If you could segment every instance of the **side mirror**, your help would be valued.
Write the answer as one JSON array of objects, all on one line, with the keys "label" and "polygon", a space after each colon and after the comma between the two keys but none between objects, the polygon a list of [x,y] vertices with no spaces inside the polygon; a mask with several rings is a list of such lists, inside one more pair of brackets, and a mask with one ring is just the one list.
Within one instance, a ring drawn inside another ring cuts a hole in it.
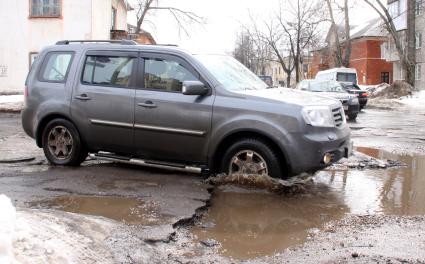
[{"label": "side mirror", "polygon": [[199,96],[207,94],[209,90],[202,82],[198,81],[184,81],[183,84],[182,89],[182,93],[185,95],[197,95]]}]

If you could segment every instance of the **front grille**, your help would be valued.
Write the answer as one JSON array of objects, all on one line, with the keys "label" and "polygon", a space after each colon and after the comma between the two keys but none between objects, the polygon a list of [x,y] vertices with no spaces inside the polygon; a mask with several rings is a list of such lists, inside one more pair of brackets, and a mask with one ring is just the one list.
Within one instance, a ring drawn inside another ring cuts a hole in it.
[{"label": "front grille", "polygon": [[344,111],[342,107],[337,107],[339,108],[334,108],[332,109],[332,113],[334,120],[336,128],[337,127],[341,127],[344,121]]}]

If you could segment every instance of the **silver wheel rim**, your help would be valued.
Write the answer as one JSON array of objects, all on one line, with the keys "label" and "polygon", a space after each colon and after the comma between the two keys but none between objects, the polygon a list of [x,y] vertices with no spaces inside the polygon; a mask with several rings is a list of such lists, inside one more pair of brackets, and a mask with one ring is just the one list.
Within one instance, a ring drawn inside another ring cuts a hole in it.
[{"label": "silver wheel rim", "polygon": [[268,175],[268,168],[267,164],[262,156],[256,152],[251,150],[242,150],[234,155],[231,160],[229,166],[229,175],[236,174],[251,174],[264,175]]},{"label": "silver wheel rim", "polygon": [[73,139],[71,133],[63,126],[57,126],[53,128],[49,131],[48,138],[48,147],[50,152],[56,159],[63,160],[68,159],[71,155],[73,151]]}]

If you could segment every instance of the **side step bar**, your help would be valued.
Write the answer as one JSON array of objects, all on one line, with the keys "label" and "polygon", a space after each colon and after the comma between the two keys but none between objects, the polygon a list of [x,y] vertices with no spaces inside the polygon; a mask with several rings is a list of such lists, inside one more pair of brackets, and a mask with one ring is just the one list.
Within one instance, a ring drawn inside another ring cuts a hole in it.
[{"label": "side step bar", "polygon": [[104,160],[123,163],[143,166],[163,169],[177,171],[187,172],[194,173],[198,173],[198,174],[202,172],[202,168],[198,167],[182,165],[178,164],[162,163],[163,162],[150,161],[122,156],[118,156],[111,153],[90,153],[89,156],[94,159]]}]

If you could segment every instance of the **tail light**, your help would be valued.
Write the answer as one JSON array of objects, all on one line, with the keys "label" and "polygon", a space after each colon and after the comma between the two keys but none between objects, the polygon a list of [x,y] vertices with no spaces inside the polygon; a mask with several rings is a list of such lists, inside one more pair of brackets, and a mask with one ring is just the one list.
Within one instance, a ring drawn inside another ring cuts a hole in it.
[{"label": "tail light", "polygon": [[366,93],[362,93],[361,96],[363,97],[367,97],[369,95]]},{"label": "tail light", "polygon": [[24,91],[24,97],[28,97],[28,86],[25,86]]}]

